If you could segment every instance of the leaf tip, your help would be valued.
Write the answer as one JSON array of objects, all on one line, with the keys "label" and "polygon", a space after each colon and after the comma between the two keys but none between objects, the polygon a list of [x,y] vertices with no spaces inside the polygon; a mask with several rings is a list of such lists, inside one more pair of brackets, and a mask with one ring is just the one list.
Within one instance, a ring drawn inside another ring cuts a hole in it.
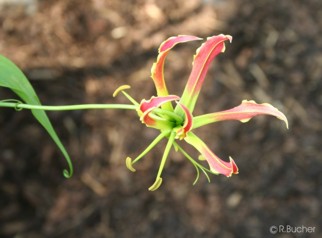
[{"label": "leaf tip", "polygon": [[63,171],[63,176],[68,179],[72,177],[73,176],[73,172],[72,168],[71,171],[69,171],[65,169]]}]

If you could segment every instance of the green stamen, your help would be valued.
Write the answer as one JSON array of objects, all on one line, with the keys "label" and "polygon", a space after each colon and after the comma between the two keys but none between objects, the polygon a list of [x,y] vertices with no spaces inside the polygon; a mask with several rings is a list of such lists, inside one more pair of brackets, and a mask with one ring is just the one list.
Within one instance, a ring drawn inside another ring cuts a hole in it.
[{"label": "green stamen", "polygon": [[121,92],[122,92],[124,96],[136,106],[139,106],[139,103],[123,90],[129,89],[132,88],[128,85],[123,85],[119,87],[114,91],[113,96],[114,97],[116,97],[120,91]]},{"label": "green stamen", "polygon": [[135,106],[139,106],[139,103],[137,101],[124,91],[121,92],[123,93],[126,98],[127,96],[127,99],[131,101]]},{"label": "green stamen", "polygon": [[132,161],[132,165],[137,162],[144,156],[159,143],[162,139],[166,137],[170,132],[168,129],[167,131],[165,131],[159,134],[151,143],[143,152]]},{"label": "green stamen", "polygon": [[163,155],[161,161],[158,172],[156,178],[155,182],[154,183],[149,189],[151,191],[153,191],[159,188],[162,182],[162,180],[161,175],[165,165],[167,159],[171,148],[174,142],[176,134],[175,130],[173,129],[171,132],[170,136],[168,139],[168,141]]},{"label": "green stamen", "polygon": [[149,190],[150,191],[155,191],[156,190],[161,186],[162,182],[162,178],[161,177],[157,177],[153,185],[149,187],[148,191]]}]

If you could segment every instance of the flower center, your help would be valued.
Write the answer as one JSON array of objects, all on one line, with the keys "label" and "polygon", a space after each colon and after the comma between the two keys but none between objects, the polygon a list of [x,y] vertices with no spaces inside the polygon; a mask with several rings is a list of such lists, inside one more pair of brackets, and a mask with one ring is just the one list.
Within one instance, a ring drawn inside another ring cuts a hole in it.
[{"label": "flower center", "polygon": [[178,127],[182,127],[184,123],[184,118],[183,118],[177,114],[175,112],[164,109],[159,108],[155,108],[149,113],[149,117],[156,121],[155,126],[156,129],[164,130],[165,128],[166,125],[166,129],[173,129]]}]

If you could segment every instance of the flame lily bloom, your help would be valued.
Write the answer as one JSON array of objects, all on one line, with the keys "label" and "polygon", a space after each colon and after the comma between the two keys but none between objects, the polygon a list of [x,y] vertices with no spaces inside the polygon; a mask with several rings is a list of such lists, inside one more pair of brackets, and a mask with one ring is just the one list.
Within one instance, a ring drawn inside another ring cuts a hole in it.
[{"label": "flame lily bloom", "polygon": [[[163,73],[165,59],[169,52],[175,45],[201,39],[195,36],[181,35],[169,38],[160,45],[157,60],[153,65],[151,71],[151,76],[156,87],[157,95],[148,100],[142,100],[139,104],[124,91],[130,86],[122,86],[114,92],[115,97],[120,91],[137,107],[137,111],[141,121],[147,126],[160,130],[160,133],[142,153],[133,160],[129,156],[126,160],[126,165],[131,171],[135,171],[133,164],[140,160],[155,146],[163,139],[168,139],[167,143],[154,184],[148,189],[151,191],[158,189],[162,182],[161,175],[171,148],[182,153],[193,165],[196,169],[197,173],[197,177],[194,183],[198,180],[199,176],[200,170],[204,173],[209,180],[208,173],[215,174],[221,174],[229,177],[233,174],[238,174],[238,167],[232,158],[227,161],[221,159],[212,152],[209,148],[198,136],[194,134],[193,129],[215,122],[227,120],[238,120],[242,122],[246,122],[258,115],[269,115],[274,116],[285,122],[288,129],[288,122],[286,116],[272,105],[266,103],[258,104],[254,101],[243,100],[240,105],[228,110],[197,116],[193,116],[193,111],[204,80],[209,67],[214,58],[219,54],[225,51],[225,41],[232,42],[232,36],[220,34],[215,36],[210,37],[198,48],[194,58],[192,70],[185,88],[181,97],[174,95],[169,95]],[[207,161],[209,169],[205,167],[190,156],[177,142],[177,140],[183,140],[194,147],[200,154],[200,158]]]}]

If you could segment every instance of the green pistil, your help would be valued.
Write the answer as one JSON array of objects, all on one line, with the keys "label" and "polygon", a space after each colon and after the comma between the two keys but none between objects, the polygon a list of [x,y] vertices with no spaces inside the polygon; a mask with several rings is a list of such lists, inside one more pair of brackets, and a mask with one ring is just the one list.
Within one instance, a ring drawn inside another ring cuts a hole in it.
[{"label": "green pistil", "polygon": [[212,171],[208,169],[196,161],[180,146],[175,142],[174,143],[175,148],[179,151],[192,163],[195,168],[197,172],[197,175],[195,181],[193,182],[193,186],[196,183],[199,178],[199,170],[201,170],[205,175],[208,181],[209,182],[210,182],[210,178],[208,174],[209,173],[217,175],[217,173],[215,173]]}]

